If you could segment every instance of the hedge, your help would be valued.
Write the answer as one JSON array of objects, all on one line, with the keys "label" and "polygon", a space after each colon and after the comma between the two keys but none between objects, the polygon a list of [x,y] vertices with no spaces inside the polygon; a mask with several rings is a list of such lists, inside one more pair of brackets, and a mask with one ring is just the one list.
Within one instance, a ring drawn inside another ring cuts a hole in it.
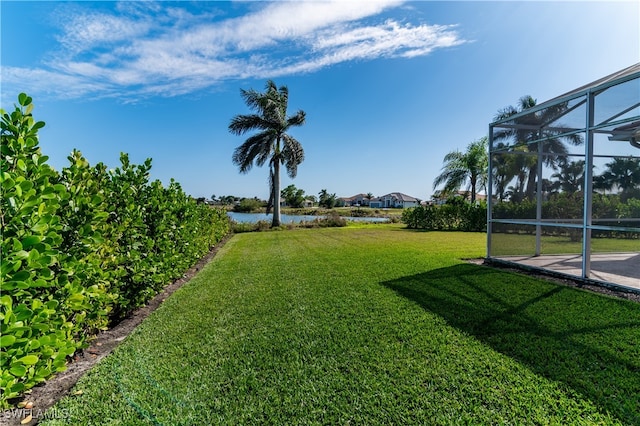
[{"label": "hedge", "polygon": [[449,231],[484,232],[486,228],[487,214],[486,216],[487,204],[483,201],[476,203],[470,203],[459,198],[453,198],[443,205],[425,205],[407,209],[403,211],[402,218],[402,222],[406,224],[408,228],[413,229]]},{"label": "hedge", "polygon": [[[632,198],[623,199],[619,194],[607,194],[593,193],[592,198],[592,218],[595,224],[603,226],[640,227],[640,199]],[[584,194],[580,192],[570,193],[563,192],[554,194],[542,203],[542,215],[543,219],[571,220],[576,224],[582,224],[584,207]],[[536,219],[536,202],[526,200],[519,203],[504,202],[496,203],[493,207],[493,219]],[[592,230],[592,238],[638,238],[636,233],[602,230]],[[564,228],[543,227],[543,235],[565,235],[568,231]],[[513,225],[494,224],[494,232],[507,232],[512,229]],[[519,232],[524,232],[535,233],[535,227],[518,227]],[[576,233],[569,233],[572,237],[576,238]]]},{"label": "hedge", "polygon": [[167,188],[158,181],[149,182],[150,159],[139,165],[130,164],[127,154],[121,154],[121,166],[109,172],[103,163],[93,166],[75,149],[69,157],[69,165],[59,173],[47,164],[48,157],[42,154],[39,146],[38,131],[46,123],[34,120],[32,98],[21,93],[13,113],[2,110],[0,187],[2,195],[0,218],[2,230],[2,262],[0,280],[0,408],[8,408],[12,400],[28,389],[66,368],[67,361],[78,349],[85,348],[91,336],[145,303],[167,284],[180,276],[229,232],[229,222],[225,211],[199,204],[185,193],[173,179]]},{"label": "hedge", "polygon": [[[458,198],[452,198],[443,205],[432,205],[420,206],[403,211],[402,220],[410,229],[486,232],[487,206],[484,201],[473,204]],[[619,195],[594,193],[592,200],[592,216],[599,225],[631,227],[640,227],[640,199],[630,198],[623,201]],[[571,220],[578,224],[582,224],[584,198],[582,193],[560,193],[554,194],[542,203],[542,217],[546,219]],[[493,219],[521,219],[530,220],[536,218],[536,202],[526,200],[521,202],[501,202],[493,204]],[[593,237],[637,238],[637,234],[613,231],[593,230]],[[496,223],[493,229],[497,232],[506,232],[514,226]],[[568,232],[563,228],[545,227],[544,232],[550,234]],[[529,229],[534,233],[534,227],[518,227],[521,233]]]}]

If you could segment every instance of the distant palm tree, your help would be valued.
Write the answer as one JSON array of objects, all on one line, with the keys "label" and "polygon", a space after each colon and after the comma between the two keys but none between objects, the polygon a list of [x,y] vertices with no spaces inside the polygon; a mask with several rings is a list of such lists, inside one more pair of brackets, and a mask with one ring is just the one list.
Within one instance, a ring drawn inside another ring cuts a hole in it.
[{"label": "distant palm tree", "polygon": [[444,157],[444,164],[442,173],[435,178],[433,185],[433,189],[444,183],[444,187],[441,192],[442,195],[452,195],[467,183],[471,193],[471,202],[475,202],[477,191],[481,188],[486,188],[488,168],[487,137],[475,141],[468,145],[467,150],[463,153],[457,150],[449,153]]},{"label": "distant palm tree", "polygon": [[518,152],[522,152],[526,151],[526,147],[509,147],[501,142],[496,144],[495,149],[499,151],[493,154],[492,165],[493,182],[495,189],[495,193],[499,201],[504,201],[507,195],[508,184],[516,177],[516,182],[515,186],[511,186],[509,191],[511,200],[522,200],[524,196],[524,185],[526,177],[526,170],[528,170],[528,165],[532,164],[536,161],[531,156],[518,154]]},{"label": "distant palm tree", "polygon": [[367,206],[368,204],[369,206],[371,201],[374,197],[373,193],[369,192],[365,195],[365,197],[368,201],[368,202]]},{"label": "distant palm tree", "polygon": [[560,163],[559,171],[551,175],[551,177],[557,179],[557,187],[563,191],[569,193],[579,192],[583,190],[585,170],[585,160],[578,160],[580,161],[564,162]]},{"label": "distant palm tree", "polygon": [[509,199],[513,202],[520,202],[524,200],[526,195],[526,191],[525,187],[527,183],[527,177],[530,169],[537,164],[537,159],[530,155],[524,154],[527,150],[527,146],[516,146],[511,148],[511,161],[513,177],[516,179],[515,186],[509,187]]},{"label": "distant palm tree", "polygon": [[294,178],[297,174],[297,167],[304,159],[304,152],[301,144],[286,132],[292,127],[304,124],[306,116],[305,111],[299,110],[294,116],[287,116],[288,98],[288,89],[285,85],[278,88],[273,81],[269,80],[266,84],[266,90],[263,94],[252,89],[248,90],[241,89],[241,95],[245,102],[256,114],[238,115],[233,118],[229,126],[229,131],[238,136],[252,130],[259,131],[246,140],[243,144],[236,148],[233,154],[233,163],[238,166],[241,173],[246,173],[252,168],[254,161],[257,166],[263,166],[268,160],[270,169],[269,179],[270,185],[270,195],[267,207],[267,214],[273,206],[273,213],[272,227],[280,226],[281,221],[280,210],[280,165],[284,164],[290,177]]},{"label": "distant palm tree", "polygon": [[[578,134],[560,136],[561,131],[544,129],[544,126],[554,122],[569,108],[565,102],[522,117],[515,124],[518,125],[512,128],[495,132],[493,136],[495,141],[504,140],[513,140],[515,147],[526,147],[528,152],[538,153],[538,142],[531,142],[545,137],[543,162],[548,166],[557,169],[557,163],[568,154],[564,141],[574,145],[579,145],[583,143],[582,137]],[[493,121],[506,119],[536,106],[536,100],[527,95],[520,98],[517,107],[509,106],[499,111]],[[527,176],[526,197],[532,200],[535,196],[537,172],[537,162],[530,162],[526,171]],[[563,127],[557,123],[555,127]]]},{"label": "distant palm tree", "polygon": [[337,202],[336,193],[330,194],[326,189],[322,189],[319,193],[319,198],[318,202],[319,206],[328,208],[330,209],[336,206]]},{"label": "distant palm tree", "polygon": [[611,162],[604,164],[607,168],[600,176],[596,178],[596,182],[601,189],[609,189],[618,188],[621,192],[624,198],[634,193],[636,189],[640,187],[640,160],[636,158],[614,158]]}]

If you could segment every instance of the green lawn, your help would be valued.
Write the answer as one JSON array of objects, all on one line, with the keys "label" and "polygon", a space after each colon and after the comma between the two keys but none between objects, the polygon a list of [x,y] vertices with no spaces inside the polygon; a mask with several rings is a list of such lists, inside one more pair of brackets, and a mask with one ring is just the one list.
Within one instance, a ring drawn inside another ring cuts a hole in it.
[{"label": "green lawn", "polygon": [[82,394],[64,399],[54,409],[73,416],[40,424],[187,425],[216,424],[518,424],[640,424],[640,306],[502,271],[465,263],[459,259],[484,255],[484,234],[412,232],[390,224],[356,228],[308,229],[235,235],[199,275],[173,295],[118,348],[75,386]]},{"label": "green lawn", "polygon": [[[493,234],[492,251],[494,256],[519,255],[533,255],[535,251],[536,238],[535,235],[525,234],[503,234],[498,233]],[[601,253],[640,252],[640,239],[622,238],[592,238],[591,245],[593,254]],[[581,237],[578,241],[573,241],[567,236],[551,236],[543,235],[541,239],[541,246],[542,254],[580,254],[582,251],[582,241]]]}]

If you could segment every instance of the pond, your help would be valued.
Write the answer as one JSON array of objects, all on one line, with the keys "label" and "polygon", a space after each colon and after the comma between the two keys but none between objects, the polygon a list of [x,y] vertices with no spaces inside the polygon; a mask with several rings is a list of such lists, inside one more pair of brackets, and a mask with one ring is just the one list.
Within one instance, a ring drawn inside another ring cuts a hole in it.
[{"label": "pond", "polygon": [[[240,223],[256,223],[259,221],[266,221],[271,222],[273,215],[271,214],[267,215],[263,213],[247,213],[227,212],[228,216],[234,221]],[[290,223],[310,222],[316,219],[324,218],[326,216],[304,215],[293,215],[281,214],[281,223],[285,224]],[[343,217],[349,221],[372,222],[389,222],[389,218],[369,217]]]}]

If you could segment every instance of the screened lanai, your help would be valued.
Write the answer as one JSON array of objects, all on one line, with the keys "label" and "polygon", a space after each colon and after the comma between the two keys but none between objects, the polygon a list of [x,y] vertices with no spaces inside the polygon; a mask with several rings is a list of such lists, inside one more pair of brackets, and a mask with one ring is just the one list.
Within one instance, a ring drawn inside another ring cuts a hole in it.
[{"label": "screened lanai", "polygon": [[584,86],[540,104],[530,103],[524,108],[505,111],[501,119],[489,125],[489,178],[487,260],[530,268],[537,268],[578,279],[591,280],[640,290],[640,62]]}]

